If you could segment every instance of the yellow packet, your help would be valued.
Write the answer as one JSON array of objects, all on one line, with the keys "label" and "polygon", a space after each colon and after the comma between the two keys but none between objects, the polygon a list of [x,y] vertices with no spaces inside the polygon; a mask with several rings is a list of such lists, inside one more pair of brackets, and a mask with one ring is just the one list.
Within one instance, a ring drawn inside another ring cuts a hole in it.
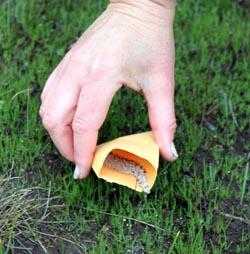
[{"label": "yellow packet", "polygon": [[121,137],[97,146],[93,162],[92,167],[97,176],[98,177],[104,179],[109,182],[113,182],[118,184],[123,185],[140,192],[142,191],[149,193],[156,179],[159,162],[159,148],[153,137],[152,132],[145,132]]}]

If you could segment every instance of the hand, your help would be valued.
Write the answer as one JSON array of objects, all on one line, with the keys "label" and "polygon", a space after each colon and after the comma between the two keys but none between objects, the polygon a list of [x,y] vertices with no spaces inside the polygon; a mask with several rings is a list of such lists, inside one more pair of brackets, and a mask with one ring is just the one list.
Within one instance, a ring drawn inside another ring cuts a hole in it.
[{"label": "hand", "polygon": [[104,121],[113,97],[117,90],[124,85],[144,95],[147,102],[150,124],[155,138],[160,148],[161,154],[166,160],[173,161],[178,156],[173,144],[176,123],[174,109],[174,63],[175,53],[172,23],[174,18],[174,9],[169,9],[152,1],[118,1],[113,0],[109,5],[107,9],[80,38],[65,56],[47,80],[46,84],[41,96],[42,102],[40,113],[45,127],[49,133],[55,145],[63,156],[77,165],[74,174],[74,178],[83,178],[87,176],[90,170],[97,141],[98,131]]}]

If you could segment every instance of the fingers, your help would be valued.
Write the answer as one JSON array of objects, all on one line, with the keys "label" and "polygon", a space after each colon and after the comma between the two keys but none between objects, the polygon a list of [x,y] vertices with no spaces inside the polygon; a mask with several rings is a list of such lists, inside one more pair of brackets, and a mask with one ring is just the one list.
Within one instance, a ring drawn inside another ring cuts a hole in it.
[{"label": "fingers", "polygon": [[101,84],[94,83],[96,84],[87,85],[83,88],[79,97],[77,109],[74,118],[72,128],[73,126],[74,153],[74,160],[77,166],[75,170],[74,177],[79,179],[87,176],[90,171],[98,136],[98,131],[105,119],[110,105],[113,97],[115,93],[119,87],[119,85],[106,83],[103,80]]},{"label": "fingers", "polygon": [[40,115],[42,116],[43,124],[49,133],[53,142],[61,154],[67,159],[75,162],[76,166],[74,176],[74,178],[80,179],[86,177],[90,171],[98,136],[98,131],[104,121],[113,97],[115,93],[120,87],[117,83],[113,85],[106,81],[102,81],[102,84],[95,83],[83,85],[82,87],[77,85],[78,81],[77,77],[64,75],[62,79],[57,77],[58,83],[54,82],[46,92],[42,98],[42,104],[40,110]]},{"label": "fingers", "polygon": [[149,118],[150,123],[155,139],[159,146],[162,157],[169,161],[175,160],[178,156],[178,155],[173,142],[174,138],[174,134],[176,129],[176,123],[174,105],[174,83],[169,81],[164,77],[158,76],[151,77],[149,81],[151,85],[149,86],[150,88],[144,90],[144,95],[146,99],[148,108]]},{"label": "fingers", "polygon": [[70,75],[64,75],[60,77],[53,77],[53,83],[49,77],[49,81],[52,83],[46,83],[46,87],[48,85],[51,87],[47,90],[43,90],[45,91],[42,95],[42,104],[40,108],[40,114],[42,118],[43,124],[46,129],[49,133],[53,142],[61,154],[69,160],[74,161],[73,135],[72,128],[72,123],[74,116],[76,107],[80,92],[80,87],[77,86],[78,81],[76,76]]}]

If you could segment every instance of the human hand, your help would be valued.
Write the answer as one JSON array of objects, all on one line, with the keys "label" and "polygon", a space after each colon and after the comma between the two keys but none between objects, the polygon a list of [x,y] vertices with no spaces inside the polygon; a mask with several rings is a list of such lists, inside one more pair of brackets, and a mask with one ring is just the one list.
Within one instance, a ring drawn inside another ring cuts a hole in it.
[{"label": "human hand", "polygon": [[156,141],[160,148],[161,154],[166,160],[173,161],[178,156],[173,144],[176,123],[174,109],[174,61],[175,55],[173,31],[174,8],[169,8],[152,1],[139,0],[135,1],[131,0],[123,1],[113,0],[105,11],[80,38],[70,50],[49,77],[41,96],[42,103],[40,113],[45,127],[49,133],[56,147],[63,156],[76,164],[74,177],[79,179],[87,176],[90,171],[98,136],[98,131],[104,121],[114,94],[123,85],[143,94],[147,102],[150,124]]}]

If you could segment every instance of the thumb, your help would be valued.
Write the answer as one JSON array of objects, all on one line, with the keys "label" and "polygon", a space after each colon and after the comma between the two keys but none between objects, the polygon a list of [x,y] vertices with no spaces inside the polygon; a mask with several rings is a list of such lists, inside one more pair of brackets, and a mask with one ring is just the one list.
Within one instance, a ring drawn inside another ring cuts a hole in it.
[{"label": "thumb", "polygon": [[161,155],[163,158],[169,161],[173,161],[177,159],[178,154],[174,145],[173,141],[176,128],[176,122],[174,106],[174,83],[159,76],[150,79],[150,86],[144,90],[144,95],[147,102],[148,111],[150,124],[153,132],[154,137],[160,149]]}]

